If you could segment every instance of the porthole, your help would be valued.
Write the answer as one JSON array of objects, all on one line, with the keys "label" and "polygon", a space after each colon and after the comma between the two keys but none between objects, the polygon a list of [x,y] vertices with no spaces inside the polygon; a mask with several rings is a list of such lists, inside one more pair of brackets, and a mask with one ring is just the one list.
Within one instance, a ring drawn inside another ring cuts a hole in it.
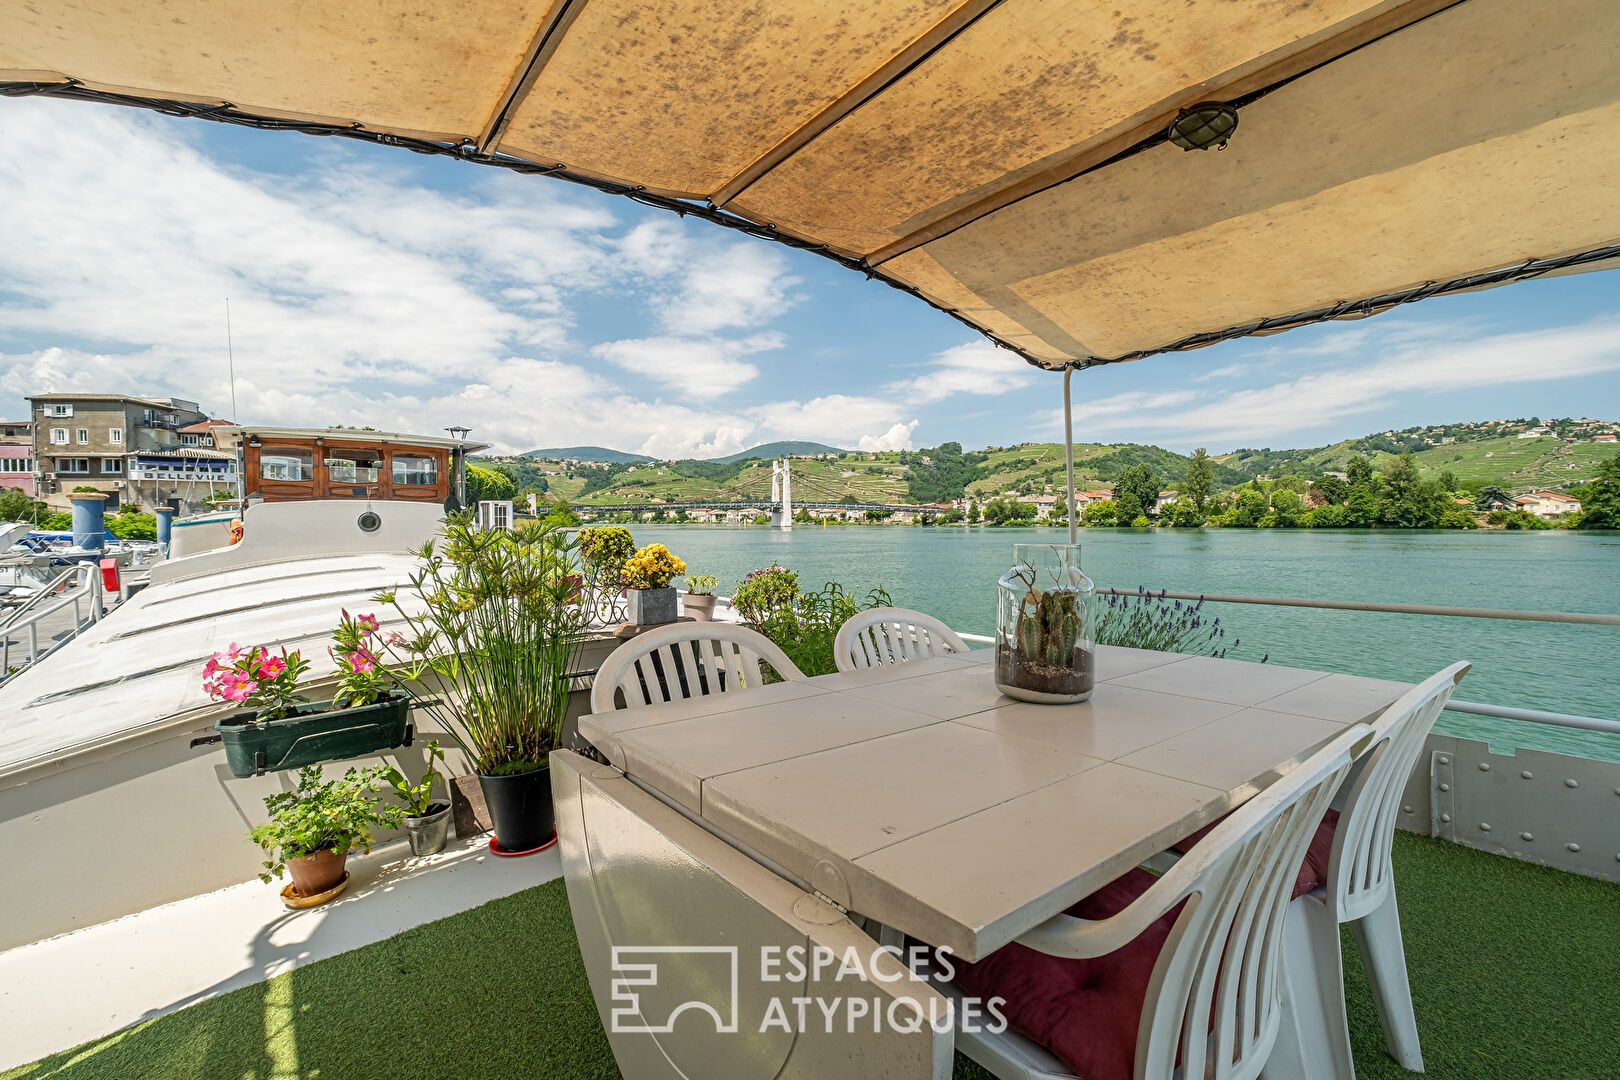
[{"label": "porthole", "polygon": [[372,511],[367,511],[359,516],[357,523],[362,532],[373,533],[380,529],[382,522],[380,516]]}]

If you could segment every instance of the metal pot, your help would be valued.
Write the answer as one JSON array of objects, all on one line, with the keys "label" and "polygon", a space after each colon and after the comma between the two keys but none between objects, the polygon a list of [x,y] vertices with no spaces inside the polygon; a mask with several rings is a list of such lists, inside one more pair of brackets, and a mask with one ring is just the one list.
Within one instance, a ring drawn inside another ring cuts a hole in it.
[{"label": "metal pot", "polygon": [[452,805],[446,802],[435,802],[430,805],[426,814],[419,817],[405,816],[403,821],[413,856],[422,856],[437,853],[445,848]]}]

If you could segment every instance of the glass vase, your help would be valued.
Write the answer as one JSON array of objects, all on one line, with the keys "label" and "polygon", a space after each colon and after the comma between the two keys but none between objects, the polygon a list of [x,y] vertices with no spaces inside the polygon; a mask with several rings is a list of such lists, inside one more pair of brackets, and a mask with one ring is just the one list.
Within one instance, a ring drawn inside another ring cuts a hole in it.
[{"label": "glass vase", "polygon": [[1058,704],[1084,701],[1093,693],[1095,657],[1092,606],[1094,583],[1080,570],[1080,546],[1061,544],[1014,544],[1014,564],[998,581],[998,613],[995,676],[997,688],[1010,697],[1033,702]]}]

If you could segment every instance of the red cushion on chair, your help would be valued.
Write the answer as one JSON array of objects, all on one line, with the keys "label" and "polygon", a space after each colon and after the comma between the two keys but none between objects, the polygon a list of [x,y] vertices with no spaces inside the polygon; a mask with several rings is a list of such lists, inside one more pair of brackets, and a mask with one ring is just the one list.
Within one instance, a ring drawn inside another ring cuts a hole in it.
[{"label": "red cushion on chair", "polygon": [[[1326,813],[1310,843],[1305,858],[1295,882],[1292,897],[1297,898],[1324,886],[1327,880],[1327,870],[1336,830],[1340,815],[1339,811],[1330,809]],[[1184,855],[1220,823],[1220,819],[1171,846],[1173,850]]]},{"label": "red cushion on chair", "polygon": [[[1127,945],[1105,956],[1085,959],[1058,959],[1013,942],[974,965],[954,958],[957,985],[967,994],[986,1002],[995,996],[1007,1000],[1000,1010],[1014,1029],[1044,1045],[1086,1080],[1132,1080],[1138,1028],[1148,984],[1157,959],[1182,906],[1178,904]],[[1068,914],[1094,920],[1108,918],[1125,908],[1157,880],[1147,872],[1136,868],[1069,909]]]}]

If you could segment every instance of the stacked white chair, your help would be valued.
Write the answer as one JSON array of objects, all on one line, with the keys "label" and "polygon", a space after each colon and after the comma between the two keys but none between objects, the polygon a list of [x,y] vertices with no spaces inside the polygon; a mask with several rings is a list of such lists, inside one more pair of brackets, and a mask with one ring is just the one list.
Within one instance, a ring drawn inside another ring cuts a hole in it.
[{"label": "stacked white chair", "polygon": [[[1201,842],[1115,916],[1095,921],[1059,914],[1018,939],[1019,944],[1042,953],[1072,959],[1104,956],[1128,945],[1156,921],[1186,901],[1156,961],[1136,1032],[1135,1080],[1212,1077],[1216,1080],[1253,1080],[1265,1068],[1285,1022],[1280,965],[1284,920],[1294,878],[1317,826],[1372,729],[1355,724],[1223,820]],[[1052,1054],[1009,1029],[998,1034],[982,1026],[959,1031],[957,1047],[1003,1080],[1061,1080],[1075,1075]],[[961,994],[947,983],[946,993]]]},{"label": "stacked white chair", "polygon": [[835,636],[834,659],[839,671],[859,670],[969,650],[967,644],[941,620],[921,612],[890,607],[863,611],[845,622]]},{"label": "stacked white chair", "polygon": [[600,667],[592,685],[591,706],[593,713],[608,712],[620,707],[617,700],[622,693],[624,707],[655,704],[700,696],[748,691],[765,685],[766,675],[762,665],[769,665],[783,680],[802,680],[806,678],[779,647],[759,633],[740,625],[712,623],[675,623],[643,633],[615,650]]},{"label": "stacked white chair", "polygon": [[1471,665],[1461,661],[1432,676],[1397,700],[1373,724],[1374,734],[1357,763],[1358,771],[1346,788],[1323,887],[1299,897],[1290,905],[1287,933],[1287,967],[1301,1044],[1288,1050],[1304,1077],[1354,1077],[1344,1000],[1340,924],[1349,923],[1364,966],[1389,1053],[1403,1068],[1422,1073],[1423,1062],[1408,978],[1391,861],[1393,835],[1403,792],[1434,723]]}]

